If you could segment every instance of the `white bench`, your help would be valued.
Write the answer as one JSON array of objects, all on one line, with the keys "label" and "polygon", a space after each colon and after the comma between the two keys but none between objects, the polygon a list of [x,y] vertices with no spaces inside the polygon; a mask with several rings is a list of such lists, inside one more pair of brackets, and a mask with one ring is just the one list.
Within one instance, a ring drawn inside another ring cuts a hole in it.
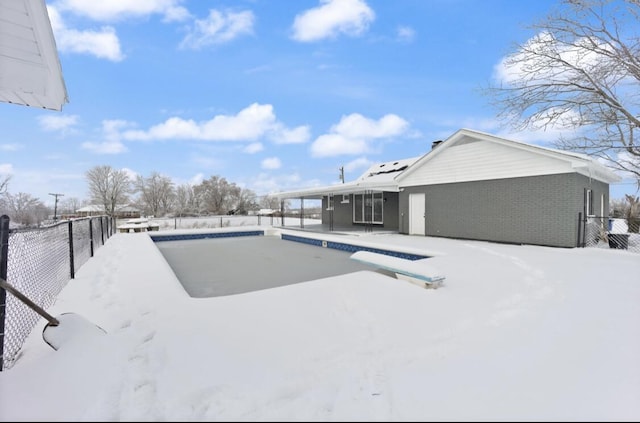
[{"label": "white bench", "polygon": [[350,256],[351,259],[383,269],[395,273],[397,277],[401,275],[422,282],[426,287],[435,288],[441,286],[445,278],[432,264],[428,263],[428,259],[416,261],[401,258],[383,254],[366,251],[357,251]]}]

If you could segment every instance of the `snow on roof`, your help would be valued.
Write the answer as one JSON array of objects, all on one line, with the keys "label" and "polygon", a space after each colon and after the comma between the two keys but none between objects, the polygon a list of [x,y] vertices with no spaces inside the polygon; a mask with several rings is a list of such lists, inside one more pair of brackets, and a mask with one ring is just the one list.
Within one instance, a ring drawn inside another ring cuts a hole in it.
[{"label": "snow on roof", "polygon": [[395,179],[421,157],[410,158],[374,164],[356,180],[347,183],[324,186],[284,192],[273,194],[279,198],[319,198],[330,193],[335,195],[362,192],[366,190],[381,191],[389,191],[396,192],[400,189]]},{"label": "snow on roof", "polygon": [[391,161],[382,163],[378,163],[373,165],[356,180],[358,181],[389,181],[394,179],[402,172],[418,160],[421,157],[415,157],[404,159]]}]

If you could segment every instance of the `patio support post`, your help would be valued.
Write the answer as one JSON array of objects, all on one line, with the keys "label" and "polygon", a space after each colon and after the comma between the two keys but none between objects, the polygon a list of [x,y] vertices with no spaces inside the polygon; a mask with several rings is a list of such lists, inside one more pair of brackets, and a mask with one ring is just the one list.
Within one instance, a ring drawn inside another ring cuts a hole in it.
[{"label": "patio support post", "polygon": [[[335,198],[333,193],[331,194],[330,194],[333,198],[333,207],[330,207],[329,212],[329,231],[331,231],[331,233],[334,229],[334,216]],[[322,209],[321,212],[322,214]]]},{"label": "patio support post", "polygon": [[281,200],[281,205],[280,203],[281,211],[281,226],[285,227],[285,200]]}]

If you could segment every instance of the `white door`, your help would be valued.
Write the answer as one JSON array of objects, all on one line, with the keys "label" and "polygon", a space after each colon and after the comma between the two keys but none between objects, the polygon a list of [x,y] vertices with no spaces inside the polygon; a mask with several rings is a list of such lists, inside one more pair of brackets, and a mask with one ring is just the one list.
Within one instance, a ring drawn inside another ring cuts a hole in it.
[{"label": "white door", "polygon": [[414,193],[409,195],[409,235],[425,235],[425,193]]}]

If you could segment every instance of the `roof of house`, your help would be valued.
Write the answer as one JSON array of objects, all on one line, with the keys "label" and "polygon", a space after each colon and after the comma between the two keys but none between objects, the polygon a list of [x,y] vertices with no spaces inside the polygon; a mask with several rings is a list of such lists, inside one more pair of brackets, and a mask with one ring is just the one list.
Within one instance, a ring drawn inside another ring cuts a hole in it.
[{"label": "roof of house", "polygon": [[[589,156],[584,154],[549,148],[503,138],[479,131],[464,128],[459,130],[419,159],[413,166],[396,179],[401,186],[415,173],[440,156],[451,155],[453,149],[464,145],[468,146],[473,142],[487,150],[487,145],[501,146],[503,151],[518,152],[521,158],[528,153],[527,158],[551,159],[556,162],[563,163],[563,167],[558,167],[552,170],[544,168],[548,161],[540,161],[542,168],[520,169],[516,171],[512,168],[510,177],[542,175],[542,174],[576,172],[606,183],[618,182],[621,178],[608,168]],[[476,165],[480,159],[477,154],[478,146],[475,151],[470,152],[472,160],[476,160]],[[491,159],[495,162],[500,162],[493,156],[488,160],[490,166],[497,167],[495,163],[491,163]],[[507,155],[500,158],[504,160],[513,160],[515,156]],[[474,172],[466,172],[468,178],[473,178]],[[494,173],[486,179],[496,179],[497,173]],[[514,162],[512,167],[520,167],[519,163]],[[503,162],[502,166],[507,168],[507,163]],[[490,151],[488,155],[493,155],[494,151]]]},{"label": "roof of house", "polygon": [[51,24],[44,0],[13,0],[0,2],[0,71],[0,101],[27,106],[61,111],[63,105],[69,101]]},{"label": "roof of house", "polygon": [[[374,164],[356,180],[342,184],[329,185],[277,193],[273,195],[280,199],[293,198],[301,198],[318,199],[327,194],[335,195],[362,192],[367,190],[398,192],[401,187],[416,184],[414,175],[439,156],[452,155],[447,150],[467,144],[475,143],[485,149],[489,146],[513,153],[527,161],[531,158],[538,158],[538,166],[520,170],[520,163],[514,163],[498,177],[530,176],[538,174],[577,172],[594,179],[609,183],[619,181],[619,177],[613,172],[587,155],[543,147],[503,138],[482,132],[463,128],[438,144],[423,156]],[[479,173],[464,172],[463,178],[456,174],[456,180],[448,180],[445,182],[457,182],[470,179]],[[497,172],[478,176],[478,179],[495,179]],[[548,162],[554,163],[554,169],[544,168]],[[470,154],[469,160],[481,160],[477,156]],[[443,183],[442,179],[435,178],[432,183]],[[501,158],[509,161],[509,153]],[[493,162],[487,166],[497,167]],[[507,172],[515,172],[509,176]]]},{"label": "roof of house", "polygon": [[293,191],[281,192],[273,195],[279,198],[299,198],[303,196],[310,199],[318,199],[329,192],[333,194],[344,194],[362,192],[369,190],[397,191],[399,190],[396,178],[416,162],[421,157],[413,157],[413,158],[394,160],[382,163],[377,163],[371,166],[359,177],[353,181],[345,183],[326,186],[315,187]]}]

